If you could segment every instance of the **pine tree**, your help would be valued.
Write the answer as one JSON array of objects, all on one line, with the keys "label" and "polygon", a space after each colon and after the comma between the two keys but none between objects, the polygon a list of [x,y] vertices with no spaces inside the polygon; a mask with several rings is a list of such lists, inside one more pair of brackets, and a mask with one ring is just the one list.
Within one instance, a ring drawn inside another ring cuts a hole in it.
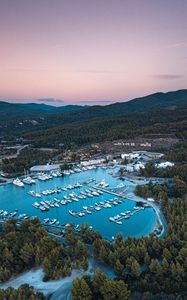
[{"label": "pine tree", "polygon": [[72,292],[72,299],[75,300],[91,300],[93,299],[91,291],[87,283],[84,279],[77,279],[73,281],[73,288],[71,294]]}]

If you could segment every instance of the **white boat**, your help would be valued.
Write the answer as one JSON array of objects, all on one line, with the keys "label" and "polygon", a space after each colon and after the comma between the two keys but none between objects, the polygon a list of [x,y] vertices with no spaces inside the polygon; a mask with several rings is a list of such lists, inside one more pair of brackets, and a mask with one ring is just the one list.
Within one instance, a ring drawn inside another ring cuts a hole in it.
[{"label": "white boat", "polygon": [[32,204],[35,208],[39,208],[40,206],[41,205],[37,202],[35,202]]},{"label": "white boat", "polygon": [[49,224],[52,225],[56,223],[57,221],[57,219],[52,219]]},{"label": "white boat", "polygon": [[87,196],[91,198],[93,198],[93,195],[90,193],[88,193]]},{"label": "white boat", "polygon": [[68,203],[64,200],[62,200],[61,203],[62,205],[66,205]]},{"label": "white boat", "polygon": [[101,207],[97,206],[95,206],[95,210],[98,211],[102,210],[101,209]]},{"label": "white boat", "polygon": [[39,209],[42,211],[46,211],[47,209],[47,208],[41,205],[40,204]]},{"label": "white boat", "polygon": [[118,225],[122,225],[122,222],[120,221],[115,221]]},{"label": "white boat", "polygon": [[76,202],[80,201],[77,199],[79,198],[74,197],[71,199]]},{"label": "white boat", "polygon": [[99,196],[99,193],[95,191],[92,191],[92,195],[97,196]]},{"label": "white boat", "polygon": [[80,212],[79,214],[78,212],[79,217],[82,217],[86,214],[84,212]]},{"label": "white boat", "polygon": [[34,184],[35,184],[35,180],[29,176],[28,176],[24,178],[23,181],[24,183],[29,185]]},{"label": "white boat", "polygon": [[49,218],[45,218],[47,219],[44,219],[44,223],[48,223],[50,219]]},{"label": "white boat", "polygon": [[99,186],[103,188],[105,188],[109,186],[108,182],[107,184],[103,179],[102,181],[98,183],[98,187]]},{"label": "white boat", "polygon": [[32,196],[37,198],[41,198],[41,195],[40,194],[35,192],[36,191],[31,190],[33,191],[29,191],[28,194]]},{"label": "white boat", "polygon": [[20,187],[24,187],[24,183],[18,178],[16,179],[14,179],[13,182],[14,185]]},{"label": "white boat", "polygon": [[77,213],[71,210],[69,210],[69,214],[71,214],[73,216],[77,216]]},{"label": "white boat", "polygon": [[11,219],[13,217],[17,214],[17,212],[13,212],[11,213],[10,214]]}]

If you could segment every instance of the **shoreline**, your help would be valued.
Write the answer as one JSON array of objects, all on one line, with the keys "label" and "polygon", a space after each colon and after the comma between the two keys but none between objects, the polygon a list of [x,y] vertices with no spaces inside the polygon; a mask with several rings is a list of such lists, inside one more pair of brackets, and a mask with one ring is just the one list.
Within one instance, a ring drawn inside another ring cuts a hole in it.
[{"label": "shoreline", "polygon": [[[161,226],[162,226],[162,230],[161,231],[157,236],[157,237],[162,238],[167,234],[167,228],[168,230],[167,222],[163,213],[158,203],[150,201],[144,198],[140,197],[136,195],[135,195],[134,191],[132,191],[126,194],[127,199],[128,199],[135,202],[142,202],[148,204],[155,212],[157,216],[157,221],[160,227]],[[157,227],[158,229],[158,226]]]}]

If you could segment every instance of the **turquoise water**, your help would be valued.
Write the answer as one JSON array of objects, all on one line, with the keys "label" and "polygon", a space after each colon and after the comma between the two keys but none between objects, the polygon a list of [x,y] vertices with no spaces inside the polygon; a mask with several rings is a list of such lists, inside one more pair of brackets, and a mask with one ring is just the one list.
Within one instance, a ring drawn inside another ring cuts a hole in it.
[{"label": "turquoise water", "polygon": [[[36,185],[29,186],[25,185],[25,188],[20,188],[11,184],[0,186],[0,210],[2,209],[11,212],[18,208],[18,214],[25,213],[31,216],[37,216],[42,220],[46,218],[57,219],[61,224],[68,223],[72,223],[79,224],[87,222],[91,226],[102,234],[104,238],[111,240],[111,238],[119,232],[123,233],[124,238],[128,236],[138,237],[147,235],[154,230],[157,219],[155,212],[152,208],[147,208],[132,216],[130,219],[124,220],[122,226],[109,221],[109,218],[127,210],[132,210],[136,203],[127,199],[121,204],[117,206],[113,206],[110,208],[103,208],[99,211],[93,212],[91,216],[87,214],[83,217],[73,217],[67,212],[70,210],[78,211],[82,210],[82,206],[90,206],[98,202],[114,198],[115,196],[105,193],[99,197],[89,198],[75,202],[69,203],[66,205],[62,205],[58,208],[50,208],[48,212],[43,212],[33,207],[32,205],[35,201],[39,202],[43,200],[53,200],[55,196],[62,201],[64,195],[68,196],[68,194],[74,192],[77,194],[94,185],[94,183],[92,183],[79,189],[64,191],[57,195],[43,196],[38,199],[27,194],[28,191],[36,189],[40,192],[47,189],[53,189],[57,187],[63,187],[70,184],[72,185],[78,182],[82,183],[90,178],[95,178],[97,182],[98,182],[104,179],[109,184],[109,188],[113,188],[119,185],[121,182],[118,178],[114,178],[109,174],[115,170],[99,168],[98,169],[90,170],[60,178],[55,178],[45,182],[37,181]],[[125,180],[124,184],[129,185],[133,183],[126,181]]]}]

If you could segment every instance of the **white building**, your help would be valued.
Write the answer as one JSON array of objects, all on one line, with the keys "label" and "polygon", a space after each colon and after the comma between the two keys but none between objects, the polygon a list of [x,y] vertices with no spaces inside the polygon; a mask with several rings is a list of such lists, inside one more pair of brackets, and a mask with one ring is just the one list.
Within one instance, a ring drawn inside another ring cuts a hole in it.
[{"label": "white building", "polygon": [[146,166],[142,163],[140,162],[134,165],[134,169],[135,171],[139,171],[140,169],[144,169],[145,167]]},{"label": "white building", "polygon": [[37,165],[30,168],[30,172],[33,174],[40,173],[49,173],[53,172],[60,171],[60,165],[58,164],[47,164],[45,165]]},{"label": "white building", "polygon": [[124,159],[135,159],[139,158],[139,153],[123,153],[125,154],[121,154],[121,158]]},{"label": "white building", "polygon": [[89,166],[101,164],[106,162],[106,159],[102,158],[100,159],[89,160],[87,161],[82,161],[80,162],[81,166],[85,166],[83,167]]},{"label": "white building", "polygon": [[174,166],[174,163],[167,161],[166,162],[162,162],[156,165],[157,168],[165,168]]}]

